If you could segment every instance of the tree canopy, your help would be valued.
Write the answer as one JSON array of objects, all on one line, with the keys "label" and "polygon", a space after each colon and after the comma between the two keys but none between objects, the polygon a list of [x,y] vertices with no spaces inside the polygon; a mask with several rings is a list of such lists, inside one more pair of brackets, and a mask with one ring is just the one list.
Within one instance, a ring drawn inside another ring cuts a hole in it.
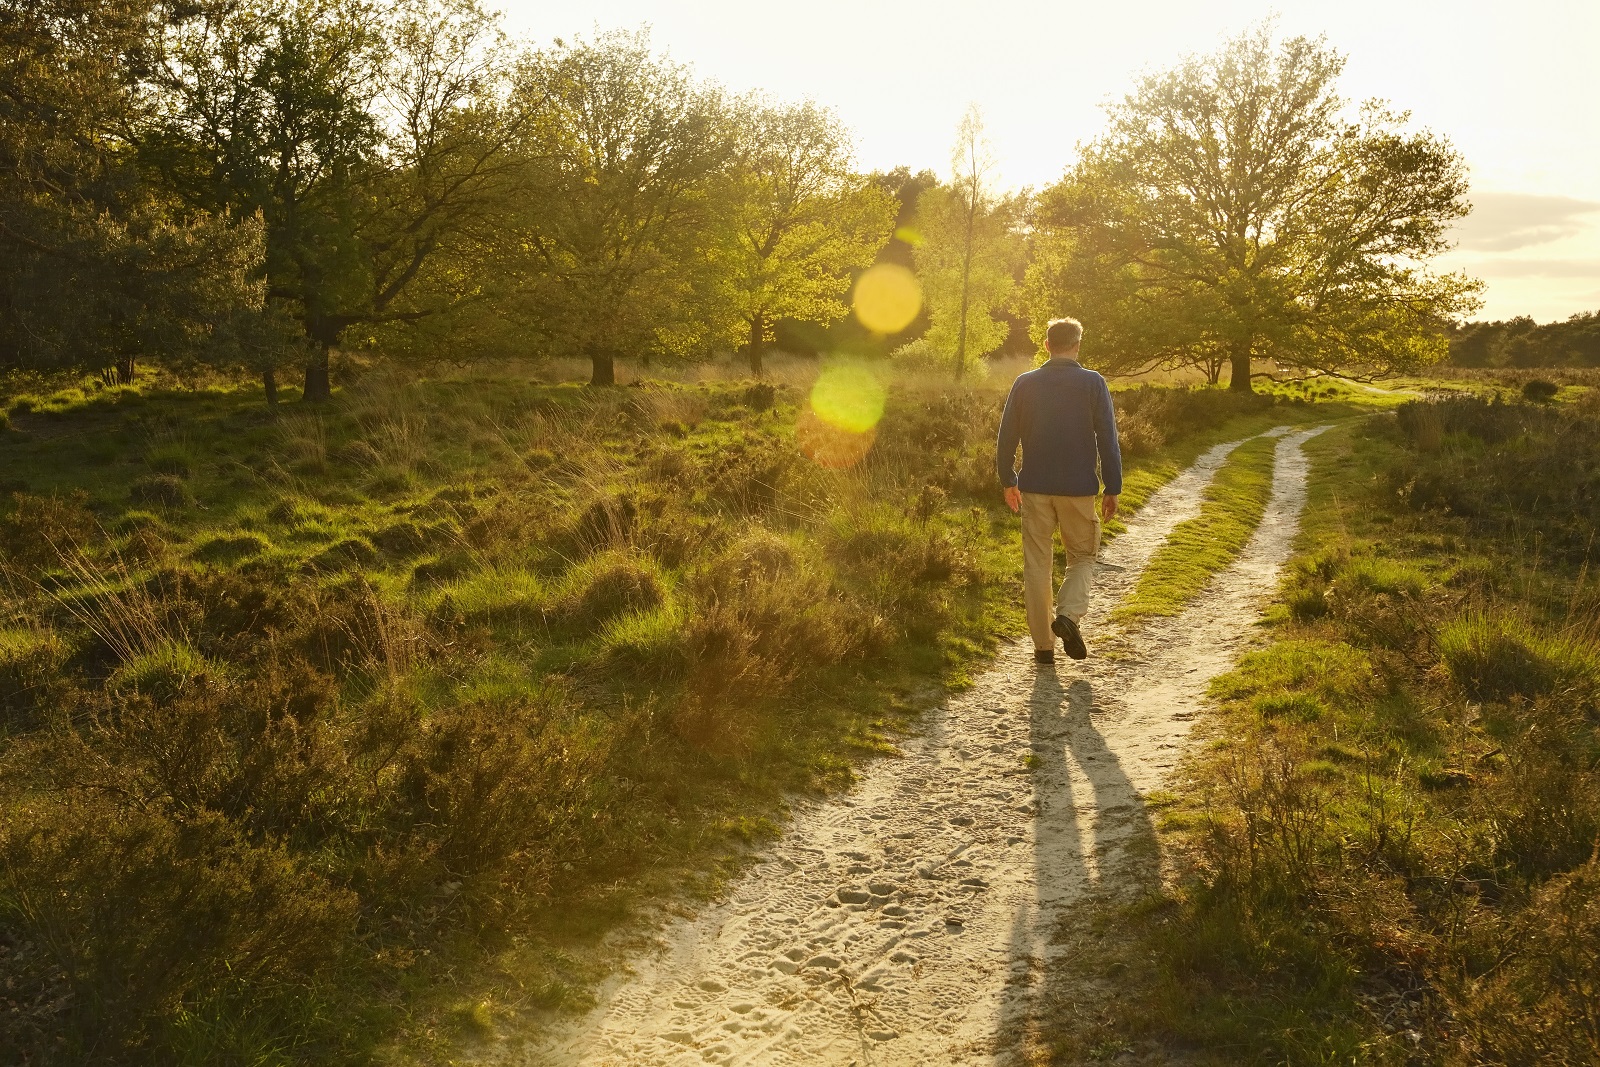
[{"label": "tree canopy", "polygon": [[920,195],[914,226],[917,239],[914,258],[930,314],[930,324],[925,337],[926,344],[947,357],[957,377],[972,362],[995,350],[1006,340],[1010,325],[995,316],[1010,307],[1024,251],[1018,232],[1020,198],[1000,196],[994,188],[995,163],[983,132],[982,119],[976,108],[969,108],[959,126],[952,154],[951,180]]},{"label": "tree canopy", "polygon": [[1600,313],[1573,314],[1565,321],[1540,324],[1525,316],[1505,321],[1471,323],[1453,328],[1449,336],[1451,364],[1467,367],[1554,367],[1561,366],[1600,367]]},{"label": "tree canopy", "polygon": [[408,0],[379,10],[361,0],[296,0],[199,8],[167,29],[150,82],[159,112],[140,142],[141,155],[185,201],[199,209],[259,214],[266,226],[265,271],[272,293],[300,323],[315,352],[306,369],[306,396],[328,395],[327,354],[351,326],[420,318],[439,312],[473,292],[474,281],[459,262],[507,190],[519,120],[499,104],[505,65],[496,61],[498,23],[471,0]]},{"label": "tree canopy", "polygon": [[1449,247],[1449,224],[1468,213],[1466,170],[1458,153],[1441,136],[1407,129],[1407,116],[1373,101],[1352,116],[1335,86],[1345,60],[1321,39],[1274,40],[1268,25],[1229,41],[1222,49],[1144,78],[1134,92],[1109,108],[1109,127],[1061,181],[1043,193],[1036,216],[1037,257],[1029,269],[1028,290],[1034,328],[1039,331],[1053,309],[1070,306],[1090,326],[1092,359],[1119,374],[1152,367],[1201,366],[1213,382],[1229,366],[1233,388],[1250,389],[1251,359],[1268,358],[1316,372],[1404,371],[1445,356],[1444,324],[1475,308],[1478,284],[1462,275],[1431,273],[1426,261]]},{"label": "tree canopy", "polygon": [[[1443,357],[1459,319],[1475,307],[1477,282],[1428,268],[1467,208],[1465,167],[1450,144],[1378,102],[1352,109],[1336,90],[1344,59],[1319,39],[1275,40],[1268,25],[1139,82],[1062,180],[1039,195],[1000,193],[976,110],[962,119],[948,181],[904,170],[864,175],[839,117],[813,103],[733,96],[653,48],[642,30],[537,45],[510,40],[477,0],[0,0],[0,368],[77,368],[130,378],[136,357],[255,371],[273,399],[279,366],[302,364],[307,399],[330,394],[330,351],[365,346],[376,359],[461,359],[493,354],[586,359],[595,385],[614,383],[616,357],[701,359],[742,349],[756,374],[778,336],[807,349],[882,351],[890,342],[846,320],[846,296],[860,271],[879,260],[916,268],[924,310],[898,335],[958,374],[1002,345],[1024,315],[1036,336],[1062,312],[1087,322],[1086,358],[1112,374],[1187,365],[1246,389],[1256,358],[1317,373],[1361,374],[1410,369]],[[1465,358],[1517,363],[1536,358],[1520,326],[1494,335],[1453,335]]]},{"label": "tree canopy", "polygon": [[127,381],[137,357],[158,353],[170,360],[202,359],[214,363],[238,363],[277,343],[256,270],[264,236],[258,219],[221,210],[188,210],[166,188],[148,180],[137,163],[137,137],[150,112],[138,79],[157,48],[162,11],[148,0],[0,0],[0,367],[100,369]]},{"label": "tree canopy", "polygon": [[854,170],[849,132],[834,114],[810,102],[786,106],[753,100],[740,109],[739,124],[744,132],[734,178],[728,252],[732,298],[748,338],[745,346],[753,373],[762,373],[762,349],[773,340],[776,323],[787,318],[825,325],[844,317],[851,272],[869,266],[891,236],[897,204],[881,183]]}]

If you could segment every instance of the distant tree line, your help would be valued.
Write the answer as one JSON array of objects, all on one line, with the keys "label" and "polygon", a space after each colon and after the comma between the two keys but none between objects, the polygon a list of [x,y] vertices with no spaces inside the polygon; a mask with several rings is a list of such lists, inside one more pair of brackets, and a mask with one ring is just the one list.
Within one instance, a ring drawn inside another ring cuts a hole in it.
[{"label": "distant tree line", "polygon": [[651,51],[643,35],[611,34],[539,48],[511,43],[476,0],[243,0],[0,0],[0,367],[97,369],[126,381],[140,356],[256,371],[272,398],[281,368],[296,368],[311,399],[329,394],[328,355],[337,346],[372,345],[397,358],[460,357],[506,351],[588,358],[596,384],[611,382],[618,353],[677,358],[740,347],[759,373],[763,351],[786,318],[826,324],[844,316],[852,272],[869,265],[890,238],[898,206],[887,183],[855,169],[849,133],[826,108],[729,95]]},{"label": "distant tree line", "polygon": [[759,375],[769,345],[848,346],[851,281],[879,259],[915,269],[924,311],[899,338],[853,338],[923,359],[957,374],[1067,311],[1090,323],[1086,360],[1110,374],[1190,367],[1246,390],[1260,358],[1321,374],[1411,370],[1446,356],[1445,326],[1476,308],[1475,281],[1426,269],[1467,207],[1465,167],[1448,143],[1374,103],[1352,118],[1334,88],[1344,60],[1318,40],[1274,41],[1264,28],[1144,81],[1109,113],[1109,128],[1051,188],[1003,195],[976,111],[960,123],[950,175],[861,172],[839,117],[817,105],[730,94],[652,50],[644,34],[611,33],[539,47],[506,39],[496,15],[467,0],[0,0],[0,368],[86,369],[127,382],[139,358],[257,373],[271,402],[286,370],[299,376],[308,400],[330,395],[329,353],[343,346],[416,361],[501,355],[582,357],[596,385],[614,383],[617,356],[691,360],[737,349]]},{"label": "distant tree line", "polygon": [[1539,324],[1527,317],[1491,322],[1475,322],[1453,327],[1449,333],[1450,364],[1462,367],[1600,367],[1600,312],[1572,315],[1567,321]]}]

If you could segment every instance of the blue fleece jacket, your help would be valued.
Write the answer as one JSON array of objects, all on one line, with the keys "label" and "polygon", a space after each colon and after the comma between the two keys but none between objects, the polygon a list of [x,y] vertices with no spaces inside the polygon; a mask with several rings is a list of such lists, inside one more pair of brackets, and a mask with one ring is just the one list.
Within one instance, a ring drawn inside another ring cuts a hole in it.
[{"label": "blue fleece jacket", "polygon": [[[998,436],[997,473],[1003,486],[1017,485],[1023,492],[1067,496],[1093,496],[1099,491],[1102,478],[1106,494],[1115,495],[1122,491],[1122,472],[1113,405],[1105,380],[1097,373],[1071,360],[1055,358],[1038,368],[1020,375],[1014,382],[1005,407]],[[1020,474],[1013,470],[1019,443],[1024,451]]]}]

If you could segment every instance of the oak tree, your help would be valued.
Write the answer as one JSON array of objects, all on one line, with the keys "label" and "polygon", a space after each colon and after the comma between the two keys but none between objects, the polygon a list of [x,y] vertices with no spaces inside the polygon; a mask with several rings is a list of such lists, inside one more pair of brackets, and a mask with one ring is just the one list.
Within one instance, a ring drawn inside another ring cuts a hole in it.
[{"label": "oak tree", "polygon": [[761,375],[763,348],[773,340],[774,326],[785,319],[828,325],[848,314],[844,298],[851,284],[851,273],[869,266],[890,237],[898,205],[881,184],[853,169],[851,136],[835,114],[810,102],[786,106],[751,100],[738,110],[738,151],[728,186],[729,247],[724,255],[732,301],[747,338],[746,349],[752,374]]},{"label": "oak tree", "polygon": [[1265,25],[1228,42],[1222,49],[1144,78],[1133,93],[1109,108],[1109,127],[1059,184],[1044,192],[1035,225],[1039,255],[1029,272],[1028,299],[1036,324],[1061,309],[1083,318],[1094,337],[1093,356],[1107,371],[1130,372],[1147,366],[1200,365],[1214,382],[1226,363],[1234,389],[1250,390],[1252,359],[1270,358],[1318,373],[1370,373],[1414,368],[1441,359],[1447,348],[1441,324],[1475,308],[1478,283],[1461,275],[1432,273],[1426,261],[1449,247],[1449,226],[1468,212],[1466,167],[1449,142],[1429,132],[1409,130],[1406,116],[1370,102],[1352,116],[1335,86],[1345,60],[1322,40],[1297,37],[1277,43]]},{"label": "oak tree", "polygon": [[0,0],[0,366],[99,370],[110,380],[131,381],[136,359],[145,355],[228,366],[272,358],[276,337],[263,313],[261,226],[255,217],[186,209],[141,172],[133,149],[138,131],[148,116],[138,77],[153,53],[164,10],[150,0]]},{"label": "oak tree", "polygon": [[473,280],[448,264],[470,257],[472,245],[494,226],[488,217],[506,205],[520,118],[503,104],[498,22],[472,0],[409,0],[381,9],[359,0],[295,0],[285,3],[201,4],[173,21],[151,80],[161,113],[140,144],[141,156],[194,206],[261,215],[266,225],[269,292],[291,308],[310,344],[304,396],[316,400],[329,395],[328,354],[351,327],[409,321],[439,313],[472,295]]},{"label": "oak tree", "polygon": [[725,179],[731,159],[732,132],[722,94],[696,82],[686,68],[651,53],[645,34],[613,32],[588,41],[562,42],[526,58],[518,73],[518,102],[533,118],[523,148],[529,193],[515,239],[525,248],[520,313],[551,352],[576,354],[590,361],[592,385],[614,385],[617,354],[664,352],[705,340],[704,331],[719,332],[714,314],[721,269],[713,257],[717,185]]}]

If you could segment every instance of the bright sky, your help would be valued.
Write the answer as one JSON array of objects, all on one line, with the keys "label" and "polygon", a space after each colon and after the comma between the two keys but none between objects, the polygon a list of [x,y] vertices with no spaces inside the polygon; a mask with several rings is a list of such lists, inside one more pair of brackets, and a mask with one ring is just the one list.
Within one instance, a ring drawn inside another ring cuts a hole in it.
[{"label": "bright sky", "polygon": [[1005,185],[1039,185],[1053,181],[1102,126],[1101,102],[1125,94],[1140,70],[1168,66],[1186,53],[1204,51],[1275,12],[1283,33],[1324,34],[1349,60],[1341,88],[1349,99],[1383,98],[1456,143],[1472,169],[1474,212],[1445,265],[1468,270],[1488,283],[1483,319],[1528,314],[1542,322],[1600,308],[1600,61],[1600,1],[1588,0],[1143,0],[1084,3],[1067,0],[814,0],[782,4],[745,0],[592,0],[570,5],[538,0],[503,0],[511,29],[536,41],[649,24],[655,46],[736,92],[759,88],[783,98],[809,97],[835,108],[856,133],[862,166],[882,169],[901,164],[945,172],[956,123],[969,101],[982,106]]}]

